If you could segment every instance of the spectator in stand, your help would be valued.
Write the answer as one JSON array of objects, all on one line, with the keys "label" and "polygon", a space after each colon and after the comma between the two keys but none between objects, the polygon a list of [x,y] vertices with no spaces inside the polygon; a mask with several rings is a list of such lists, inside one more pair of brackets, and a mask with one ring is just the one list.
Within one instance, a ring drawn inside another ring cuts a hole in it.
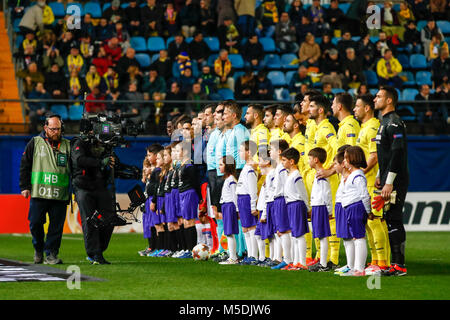
[{"label": "spectator in stand", "polygon": [[248,37],[254,33],[255,27],[255,14],[256,0],[234,0],[234,7],[236,11],[237,17],[238,15],[238,20],[237,24],[241,32],[243,37]]},{"label": "spectator in stand", "polygon": [[91,14],[87,13],[85,13],[85,17],[84,15],[82,22],[81,20],[81,28],[80,33],[84,35],[88,35],[93,39],[95,39],[96,35],[96,28],[93,24],[92,22],[92,18]]},{"label": "spectator in stand", "polygon": [[393,57],[392,50],[388,49],[384,52],[384,57],[378,61],[376,69],[379,80],[379,85],[391,85],[397,88],[401,88],[403,83],[403,82],[399,76],[399,73],[403,70],[402,66],[397,59]]},{"label": "spectator in stand", "polygon": [[256,88],[255,90],[258,97],[258,100],[266,100],[270,101],[274,99],[274,89],[271,81],[267,77],[267,71],[265,70],[260,70],[257,75],[256,80]]},{"label": "spectator in stand", "polygon": [[431,14],[435,20],[446,20],[449,18],[446,16],[446,12],[447,0],[430,0],[429,4],[430,6],[430,10]]},{"label": "spectator in stand", "polygon": [[107,69],[106,73],[103,75],[100,87],[100,89],[103,93],[107,95],[111,92],[113,92],[119,90],[119,77],[113,66],[109,66]]},{"label": "spectator in stand", "polygon": [[[208,96],[202,91],[202,87],[200,83],[197,82],[192,85],[192,87],[187,94],[187,96],[186,100],[191,101],[204,101],[208,100]],[[201,111],[204,104],[205,103],[192,102],[187,104],[187,110],[184,112],[188,114],[188,115],[195,116]]]},{"label": "spectator in stand", "polygon": [[99,86],[101,81],[101,77],[98,73],[96,67],[93,65],[92,64],[89,68],[89,69],[85,76],[86,83],[88,87],[90,92],[92,92],[94,88]]},{"label": "spectator in stand", "polygon": [[18,59],[20,64],[21,64],[25,67],[29,65],[32,62],[36,62],[37,64],[40,60],[40,55],[36,53],[36,47],[30,44],[26,44],[24,49],[19,52],[16,56]]},{"label": "spectator in stand", "polygon": [[51,66],[49,71],[45,73],[45,87],[53,99],[67,99],[67,93],[65,89],[67,88],[67,80],[58,64],[54,62]]},{"label": "spectator in stand", "polygon": [[203,39],[203,35],[201,31],[197,31],[194,33],[194,37],[192,41],[190,42],[189,47],[189,55],[193,60],[197,61],[198,66],[202,66],[206,64],[209,56],[211,52],[209,47],[205,41]]},{"label": "spectator in stand", "polygon": [[217,0],[215,4],[215,7],[217,15],[216,26],[219,27],[223,25],[226,17],[231,18],[233,24],[236,23],[237,17],[236,19],[235,11],[233,5],[233,0]]},{"label": "spectator in stand", "polygon": [[234,72],[231,62],[228,57],[228,50],[222,49],[219,54],[219,57],[215,60],[214,65],[214,71],[216,75],[219,79],[218,87],[220,88],[227,87],[234,92],[234,80],[232,76]]},{"label": "spectator in stand", "polygon": [[294,53],[298,52],[299,48],[298,44],[295,42],[297,41],[296,34],[296,29],[294,23],[290,20],[288,12],[281,12],[280,20],[276,26],[275,31],[275,39],[278,47],[281,53]]},{"label": "spectator in stand", "polygon": [[386,50],[388,49],[395,53],[395,47],[392,43],[387,37],[386,32],[380,30],[379,35],[379,39],[376,43],[375,46],[376,51],[375,52],[375,58],[376,60],[383,57]]},{"label": "spectator in stand", "polygon": [[328,24],[332,32],[334,32],[334,30],[340,30],[342,26],[345,22],[345,16],[343,12],[339,7],[339,1],[337,0],[331,0],[329,9],[325,11],[325,20]]},{"label": "spectator in stand", "polygon": [[143,83],[142,73],[139,68],[139,67],[134,65],[130,65],[127,70],[127,72],[123,79],[119,79],[120,90],[123,92],[126,91],[131,83],[134,83],[136,86],[138,91],[142,91],[141,90]]},{"label": "spectator in stand", "polygon": [[112,25],[109,24],[107,19],[101,16],[99,24],[96,26],[95,33],[95,40],[99,42],[102,42],[107,40],[111,38],[113,33],[113,30]]},{"label": "spectator in stand", "polygon": [[400,25],[404,27],[410,21],[415,21],[415,18],[412,10],[409,5],[406,1],[402,1],[400,4],[400,9],[398,13],[397,12],[397,17]]},{"label": "spectator in stand", "polygon": [[307,34],[305,40],[301,45],[299,51],[299,60],[301,64],[307,67],[313,66],[317,67],[319,64],[319,59],[321,56],[320,46],[315,42],[315,37],[311,34]]},{"label": "spectator in stand", "polygon": [[119,75],[119,78],[122,83],[123,79],[127,74],[128,68],[131,66],[140,67],[140,65],[135,56],[135,49],[134,49],[130,47],[128,48],[127,48],[124,55],[120,57],[116,64],[116,70]]},{"label": "spectator in stand", "polygon": [[330,83],[333,88],[342,88],[342,66],[337,49],[331,49],[328,54],[326,58],[322,60],[322,63],[320,69],[322,74],[324,74],[320,81],[323,83]]},{"label": "spectator in stand", "polygon": [[79,75],[75,68],[71,73],[69,78],[67,82],[68,87],[67,89],[70,101],[71,100],[83,100],[84,98],[84,93],[90,92],[89,91],[89,89],[84,78],[79,76]]},{"label": "spectator in stand", "polygon": [[108,23],[115,25],[117,22],[121,22],[125,20],[126,16],[124,11],[120,6],[120,0],[112,0],[111,5],[111,6],[104,11],[103,10],[102,17],[103,17],[107,19]]},{"label": "spectator in stand", "polygon": [[[437,134],[445,134],[447,131],[449,121],[448,112],[448,103],[443,102],[439,103],[431,103],[431,111],[432,113],[428,115],[435,121],[435,125],[433,126],[435,129]],[[439,86],[436,86],[435,92],[432,97],[434,101],[446,101],[450,100],[450,87],[449,83],[442,82]]]},{"label": "spectator in stand", "polygon": [[263,62],[264,56],[265,56],[263,47],[258,38],[257,34],[251,34],[247,42],[242,46],[242,55],[245,62],[245,66],[258,70],[264,67]]},{"label": "spectator in stand", "polygon": [[123,94],[121,94],[119,90],[115,90],[106,95],[106,102],[107,100],[106,107],[106,111],[109,113],[115,114],[119,114],[123,112],[123,111],[126,106],[126,104],[121,103],[117,103],[118,100],[123,100],[125,99]]},{"label": "spectator in stand", "polygon": [[433,34],[440,33],[443,39],[444,37],[441,31],[436,24],[435,20],[433,19],[429,19],[427,23],[423,28],[421,31],[421,39],[424,50],[424,55],[429,57],[429,53],[430,43],[432,39]]},{"label": "spectator in stand", "polygon": [[101,92],[98,86],[94,86],[91,93],[86,97],[85,110],[86,112],[91,113],[101,113],[105,111],[106,111],[106,104],[103,102],[99,102],[101,101],[105,101],[105,95],[101,93]]},{"label": "spectator in stand", "polygon": [[304,65],[300,65],[299,69],[298,67],[298,72],[293,75],[291,80],[289,84],[289,91],[291,94],[296,93],[298,93],[300,88],[302,84],[307,84],[309,88],[312,84],[312,81],[310,75],[309,77],[307,69]]},{"label": "spectator in stand", "polygon": [[233,22],[232,17],[225,17],[224,20],[223,25],[219,26],[217,33],[221,48],[226,50],[231,53],[237,53],[239,49],[239,44],[241,37],[238,29]]},{"label": "spectator in stand", "polygon": [[308,16],[304,15],[302,18],[301,23],[297,28],[297,39],[298,43],[300,43],[304,42],[307,34],[309,33],[313,35],[317,35],[317,26],[315,23],[311,22]]},{"label": "spectator in stand", "polygon": [[439,57],[442,50],[448,51],[448,44],[447,44],[439,33],[437,33],[432,35],[432,39],[429,46],[428,54],[427,59],[429,60],[433,60]]},{"label": "spectator in stand", "polygon": [[344,57],[346,53],[346,49],[350,47],[356,50],[357,48],[357,44],[352,38],[351,32],[349,31],[344,31],[342,37],[342,39],[338,41],[337,46],[337,48],[341,57]]},{"label": "spectator in stand", "polygon": [[406,28],[403,37],[403,45],[405,46],[407,54],[419,53],[423,52],[422,51],[421,39],[421,35],[420,33],[417,29],[415,23],[411,20],[406,23]]},{"label": "spectator in stand", "polygon": [[77,45],[77,43],[74,37],[73,33],[68,31],[63,33],[60,40],[58,41],[57,46],[59,48],[60,54],[64,59],[70,54],[71,47]]},{"label": "spectator in stand", "polygon": [[193,84],[196,82],[196,78],[193,76],[193,72],[191,68],[189,67],[187,67],[184,71],[184,73],[180,76],[179,80],[181,85],[181,90],[185,93],[187,94],[191,89]]},{"label": "spectator in stand", "polygon": [[174,36],[174,40],[168,44],[168,54],[171,60],[171,61],[175,61],[180,53],[183,52],[189,52],[189,47],[187,43],[185,42],[184,37],[181,33],[179,33]]},{"label": "spectator in stand", "polygon": [[301,25],[302,21],[302,17],[306,14],[305,10],[304,10],[302,2],[299,0],[294,0],[291,4],[291,6],[288,12],[290,19],[296,27],[296,28]]},{"label": "spectator in stand", "polygon": [[185,70],[188,68],[192,71],[193,65],[193,63],[187,52],[181,52],[177,57],[177,59],[174,65],[173,64],[172,73],[174,78],[179,78],[184,75]]},{"label": "spectator in stand", "polygon": [[323,86],[322,91],[324,96],[331,102],[332,102],[334,98],[334,94],[332,92],[332,84],[327,82],[323,82]]},{"label": "spectator in stand", "polygon": [[88,34],[84,35],[81,35],[80,40],[80,52],[83,58],[87,64],[89,64],[94,55],[94,50],[95,48],[93,44],[91,44],[91,40],[90,36]]},{"label": "spectator in stand", "polygon": [[202,86],[202,90],[208,95],[209,99],[214,100],[219,100],[221,99],[220,95],[217,94],[217,86],[218,80],[216,76],[211,73],[211,69],[209,65],[204,65],[202,68],[202,72],[198,80],[198,81]]},{"label": "spectator in stand", "polygon": [[325,59],[327,55],[331,49],[336,49],[337,51],[337,47],[331,42],[332,36],[330,33],[324,33],[324,34],[322,37],[322,41],[319,46],[321,51],[321,59]]},{"label": "spectator in stand", "polygon": [[43,17],[42,21],[44,26],[44,32],[49,30],[53,30],[53,25],[55,21],[55,18],[52,9],[46,4],[43,9]]},{"label": "spectator in stand", "polygon": [[212,10],[211,10],[209,1],[205,0],[201,0],[200,2],[199,21],[199,29],[204,35],[209,36],[215,36],[216,26],[216,24]]},{"label": "spectator in stand", "polygon": [[343,83],[344,88],[357,88],[362,83],[366,83],[366,78],[363,71],[363,64],[360,57],[356,56],[355,48],[350,47],[346,49],[346,55],[342,62],[342,68],[344,76]]},{"label": "spectator in stand", "polygon": [[86,71],[86,66],[83,58],[79,52],[79,49],[77,45],[72,45],[70,52],[66,59],[66,75],[70,75],[73,70],[76,70],[79,75],[83,77]]},{"label": "spectator in stand", "polygon": [[154,68],[150,68],[148,77],[145,77],[143,82],[142,89],[143,93],[148,95],[148,97],[152,97],[154,92],[158,92],[164,94],[165,96],[166,90],[166,82],[164,78],[162,76],[158,75],[158,71]]},{"label": "spectator in stand", "polygon": [[370,92],[368,86],[365,84],[361,84],[357,90],[356,93],[357,91],[357,96],[361,96],[363,95],[370,94]]},{"label": "spectator in stand", "polygon": [[124,49],[130,47],[130,36],[127,30],[125,28],[124,30],[123,23],[121,22],[117,22],[115,25],[113,33],[113,38],[117,38],[118,40],[119,45]]},{"label": "spectator in stand", "polygon": [[128,31],[129,31],[131,36],[137,36],[140,34],[141,20],[141,10],[138,4],[137,0],[130,0],[129,2],[129,6],[124,9],[125,16],[124,17],[124,21],[128,27]]},{"label": "spectator in stand", "polygon": [[38,70],[37,63],[35,62],[31,62],[27,67],[26,69],[23,69],[18,72],[17,72],[16,76],[21,79],[23,80],[24,88],[24,92],[25,96],[29,96],[28,95],[35,87],[38,82],[44,83],[45,79],[43,74]]},{"label": "spectator in stand", "polygon": [[247,68],[244,74],[238,78],[235,87],[235,93],[234,95],[236,100],[252,100],[256,98],[257,98],[256,89],[255,91],[256,86],[256,83],[255,76],[250,68]]},{"label": "spectator in stand", "polygon": [[431,17],[431,13],[427,6],[428,6],[428,1],[424,0],[407,0],[411,7],[414,15],[417,21],[423,20],[427,20]]},{"label": "spectator in stand", "polygon": [[148,104],[143,105],[142,101],[144,101],[144,95],[137,90],[137,86],[133,83],[131,83],[128,89],[124,94],[124,99],[130,101],[130,103],[128,103],[122,108],[125,112],[134,114],[137,116],[131,120],[138,122],[147,120],[150,113],[150,108]]},{"label": "spectator in stand", "polygon": [[165,30],[164,35],[168,37],[173,36],[178,32],[179,25],[179,18],[178,13],[174,8],[174,7],[173,3],[167,3],[167,7],[164,11],[163,25]]},{"label": "spectator in stand", "polygon": [[433,60],[431,68],[432,72],[432,78],[434,85],[435,88],[439,87],[442,83],[446,83],[445,84],[449,83],[450,71],[450,64],[449,51],[448,49],[446,50],[441,50],[439,57]]},{"label": "spectator in stand", "polygon": [[[166,100],[171,101],[182,101],[186,99],[186,93],[184,93],[181,89],[180,84],[175,81],[171,83],[169,92],[167,92],[166,96]],[[176,108],[176,104],[172,103],[168,104],[167,104],[169,112],[169,113],[176,112],[180,109]],[[185,106],[183,105],[181,109],[184,110]]]},{"label": "spectator in stand", "polygon": [[147,5],[141,8],[141,22],[143,35],[146,37],[155,36],[162,36],[162,21],[163,13],[161,8],[156,2],[156,0],[147,0]]},{"label": "spectator in stand", "polygon": [[375,44],[370,41],[370,34],[366,34],[361,37],[361,38],[357,43],[357,47],[356,51],[357,55],[362,61],[363,65],[363,69],[366,70],[372,69],[375,61],[375,52],[376,54]]},{"label": "spectator in stand", "polygon": [[28,0],[8,0],[8,8],[12,9],[11,10],[11,18],[14,19],[22,18],[24,14],[25,8],[29,7],[30,3],[30,1]]},{"label": "spectator in stand", "polygon": [[274,0],[264,0],[263,2],[256,10],[255,16],[257,20],[257,26],[255,30],[259,38],[264,37],[272,38],[275,31],[275,26],[279,21],[278,10]]},{"label": "spectator in stand", "polygon": [[38,31],[42,33],[44,31],[43,16],[43,10],[46,5],[45,0],[39,0],[37,3],[25,10],[24,14],[19,24],[19,28],[22,33],[25,34],[30,31],[34,33]]},{"label": "spectator in stand", "polygon": [[116,64],[122,55],[122,49],[119,42],[118,38],[114,37],[110,38],[107,43],[103,46],[107,55],[111,57],[113,63]]},{"label": "spectator in stand", "polygon": [[[41,102],[28,102],[29,111],[28,115],[30,120],[30,129],[31,133],[38,133],[37,126],[40,120],[44,118],[48,110],[49,112],[48,102],[39,101]],[[35,88],[28,94],[28,99],[51,99],[50,94],[46,90],[42,82],[37,82]]]},{"label": "spectator in stand", "polygon": [[198,5],[191,0],[186,0],[184,5],[180,12],[180,22],[181,28],[183,35],[187,38],[192,37],[197,29],[199,22],[199,9]]},{"label": "spectator in stand", "polygon": [[149,68],[155,68],[160,76],[164,77],[165,80],[168,81],[172,75],[172,62],[170,58],[168,56],[168,51],[166,50],[160,50],[158,59],[151,64]]},{"label": "spectator in stand", "polygon": [[329,29],[329,25],[326,23],[325,18],[325,14],[326,14],[325,10],[321,5],[320,0],[313,0],[311,5],[308,9],[306,13],[312,23],[314,23],[317,27],[317,33],[314,34],[318,36],[319,36],[323,34],[324,31]]},{"label": "spectator in stand", "polygon": [[381,25],[382,29],[388,36],[392,36],[397,33],[398,33],[399,29],[398,26],[400,25],[398,19],[397,15],[393,8],[393,4],[392,1],[384,1],[384,5],[382,9],[381,10]]},{"label": "spectator in stand", "polygon": [[107,56],[104,48],[99,46],[97,54],[97,57],[93,59],[92,64],[94,64],[95,65],[100,76],[103,76],[107,71],[108,67],[112,66],[113,64],[111,57]]}]

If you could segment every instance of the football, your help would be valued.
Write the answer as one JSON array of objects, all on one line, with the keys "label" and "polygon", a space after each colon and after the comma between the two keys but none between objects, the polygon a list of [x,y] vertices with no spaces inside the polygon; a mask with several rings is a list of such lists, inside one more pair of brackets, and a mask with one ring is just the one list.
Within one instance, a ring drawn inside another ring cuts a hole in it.
[{"label": "football", "polygon": [[210,253],[209,247],[205,244],[202,244],[202,243],[195,246],[192,251],[192,256],[195,261],[205,261],[209,259]]}]

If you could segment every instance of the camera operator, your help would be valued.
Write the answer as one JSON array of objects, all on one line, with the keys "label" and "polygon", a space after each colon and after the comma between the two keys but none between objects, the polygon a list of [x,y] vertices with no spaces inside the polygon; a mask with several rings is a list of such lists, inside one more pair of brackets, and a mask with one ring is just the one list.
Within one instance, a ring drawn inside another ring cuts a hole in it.
[{"label": "camera operator", "polygon": [[[86,252],[88,256],[87,259],[93,264],[111,264],[103,257],[103,253],[107,248],[114,229],[114,224],[110,222],[116,217],[115,208],[115,193],[109,189],[107,186],[115,181],[110,181],[110,171],[114,166],[116,162],[115,157],[107,154],[104,145],[95,139],[84,139],[81,137],[74,137],[72,144],[71,151],[73,188],[80,212]],[[95,223],[94,219],[101,219],[107,223]],[[98,212],[97,216],[94,214]]]}]

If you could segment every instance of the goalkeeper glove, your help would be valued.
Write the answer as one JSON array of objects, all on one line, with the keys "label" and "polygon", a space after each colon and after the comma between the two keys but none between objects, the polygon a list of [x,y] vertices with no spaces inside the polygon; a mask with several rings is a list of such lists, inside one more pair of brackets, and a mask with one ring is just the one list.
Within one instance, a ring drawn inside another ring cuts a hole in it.
[{"label": "goalkeeper glove", "polygon": [[379,195],[373,198],[372,204],[372,208],[378,210],[376,211],[380,211],[384,207],[385,201],[382,197],[383,196]]}]

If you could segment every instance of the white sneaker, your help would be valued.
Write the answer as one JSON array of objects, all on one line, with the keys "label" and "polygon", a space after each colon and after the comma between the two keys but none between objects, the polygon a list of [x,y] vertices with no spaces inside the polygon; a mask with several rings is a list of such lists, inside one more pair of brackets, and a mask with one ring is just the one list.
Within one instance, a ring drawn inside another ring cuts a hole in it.
[{"label": "white sneaker", "polygon": [[179,250],[181,251],[177,251],[173,256],[172,254],[172,258],[177,258],[185,253],[185,251],[183,250]]},{"label": "white sneaker", "polygon": [[239,260],[235,260],[230,258],[225,261],[218,263],[221,265],[231,265],[240,263],[237,261]]},{"label": "white sneaker", "polygon": [[371,265],[365,269],[365,274],[368,275],[373,275],[380,274],[381,272],[381,268],[379,266],[375,265]]}]

